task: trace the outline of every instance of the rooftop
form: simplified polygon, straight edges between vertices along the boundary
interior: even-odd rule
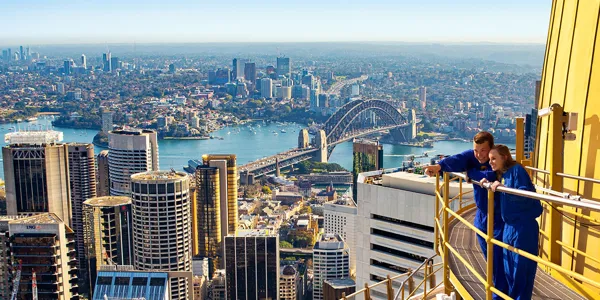
[[[360,183],[372,184],[395,189],[429,195],[434,195],[436,178],[425,175],[408,172],[398,170],[386,171],[388,170],[380,171],[372,171],[359,174],[357,182]],[[458,181],[454,181],[450,183],[450,196],[453,197],[457,195],[460,191],[460,185]],[[472,190],[472,185],[468,184],[463,184],[462,187],[464,193]],[[469,199],[473,197],[472,193],[467,193],[462,197]]]
[[[349,278],[344,278],[342,279],[332,279],[324,280],[324,282],[328,283],[330,286],[336,289],[340,289],[350,287],[355,287],[356,284],[355,281]]]
[[[153,130],[144,129],[128,128],[119,128],[114,130],[109,132],[109,133],[123,135],[139,135],[146,134],[157,133]]]
[[[167,180],[182,179],[188,177],[187,173],[183,172],[175,171],[147,171],[149,172],[138,173],[131,176],[131,180],[144,181],[152,181]]]
[[[122,205],[131,204],[131,200],[129,197],[121,196],[105,196],[103,197],[97,197],[91,198],[85,201],[84,204],[86,205],[98,207],[118,206]]]
[[[63,133],[59,131],[49,130],[42,130],[38,131],[23,131],[13,132],[5,134],[5,143],[12,145],[17,144],[32,144],[36,145],[57,143],[63,140]]]
[[[14,220],[9,223],[13,224],[59,224],[63,222],[56,214],[52,213],[42,213],[44,214],[40,214]]]
[[[275,236],[270,230],[266,229],[248,229],[246,230],[238,230],[236,235],[234,236],[237,237],[266,237]],[[234,237],[230,233],[229,237]]]

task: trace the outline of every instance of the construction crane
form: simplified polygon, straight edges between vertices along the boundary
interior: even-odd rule
[[[11,300],[16,300],[19,288],[20,280],[21,279],[22,263],[20,259],[18,262],[18,265],[15,277],[13,283],[13,290],[11,296]]]
[[[37,285],[36,275],[35,271],[33,271],[32,276],[32,300],[38,300],[38,296]]]

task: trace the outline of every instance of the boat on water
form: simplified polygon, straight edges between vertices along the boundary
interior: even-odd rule
[[[38,118],[36,117],[29,117],[31,118],[27,118],[26,121],[29,122],[33,122],[38,120]]]
[[[284,128],[283,130],[282,128],[281,133],[286,133],[287,132]]]

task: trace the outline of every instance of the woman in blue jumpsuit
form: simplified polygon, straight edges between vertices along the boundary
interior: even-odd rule
[[[505,193],[501,193],[501,214],[505,224],[503,232],[503,242],[514,247],[528,252],[534,255],[538,256],[539,226],[536,220],[542,213],[542,208],[539,200]],[[509,250],[503,249],[504,269],[508,286],[507,294],[514,299],[518,300],[531,299],[537,266],[536,262],[521,256]],[[529,175],[523,167],[513,160],[508,147],[501,145],[495,145],[489,153],[491,166],[501,181],[495,181],[490,188],[495,191],[498,186],[504,186],[510,188],[535,192],[535,188],[531,181]]]

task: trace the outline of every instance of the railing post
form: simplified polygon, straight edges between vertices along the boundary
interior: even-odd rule
[[[486,242],[487,244],[487,260],[486,264],[487,268],[486,281],[487,281],[486,290],[486,300],[492,300],[492,292],[491,288],[493,285],[494,254],[493,252],[494,244],[492,243],[492,239],[494,235],[494,193],[490,188],[488,191],[488,207],[487,230]]]
[[[439,174],[440,173],[436,174],[436,186],[435,205],[434,203],[435,210],[434,217],[435,215],[435,220],[437,220],[438,224],[441,224],[439,216],[439,202],[440,200],[437,195],[440,191],[440,178]],[[435,226],[434,227],[434,250],[436,254],[440,255],[439,246],[439,230],[437,225]]]
[[[430,289],[435,287],[436,285],[436,277],[433,270],[433,261],[430,261],[430,263],[428,267],[429,268],[429,272],[428,272],[430,275],[429,279],[430,281]]]
[[[364,287],[365,287],[364,298],[366,300],[371,300],[370,293],[370,289],[367,282],[366,284],[365,282]]]
[[[516,120],[516,160],[519,164],[524,158],[524,120],[526,120],[522,117],[517,117]]]
[[[406,280],[408,280],[408,289],[409,297],[411,293],[412,294],[415,288],[415,286],[414,277],[409,275],[410,277]],[[412,275],[414,271],[410,270],[410,274]]]
[[[547,147],[548,154],[547,159],[550,159],[550,188],[555,191],[559,192],[563,192],[563,178],[556,173],[563,173],[563,164],[564,160],[563,153],[564,144],[563,135],[563,123],[564,119],[563,112],[563,108],[557,104],[551,105],[552,111],[550,115],[550,130],[548,148]],[[560,247],[556,242],[561,237],[561,216],[557,210],[547,206],[549,219],[548,237],[549,241],[549,260],[557,265],[561,265],[561,254]],[[560,206],[555,204],[555,209]]]
[[[392,284],[392,281],[390,276],[388,273],[387,278],[387,299],[390,300],[394,300],[394,292]]]
[[[404,294],[405,290],[405,281],[402,281],[400,289],[401,299],[402,300],[404,300],[405,292]]]
[[[427,262],[424,266],[424,270],[423,287],[424,285],[423,291],[424,295],[423,299],[426,299],[427,293],[427,288],[428,264],[430,262]]]
[[[449,233],[448,229],[449,215],[448,210],[447,212],[449,201],[449,190],[450,180],[449,173],[445,172],[444,175],[444,185],[443,198],[444,202],[443,209],[443,224],[442,229],[444,230],[442,244],[443,242],[443,271],[445,292],[448,296],[452,290],[450,281],[449,266],[448,262],[449,260],[449,249],[446,245],[449,241]]]
[[[463,207],[463,190],[462,186],[463,180],[462,178],[459,178],[459,209],[462,209]]]

